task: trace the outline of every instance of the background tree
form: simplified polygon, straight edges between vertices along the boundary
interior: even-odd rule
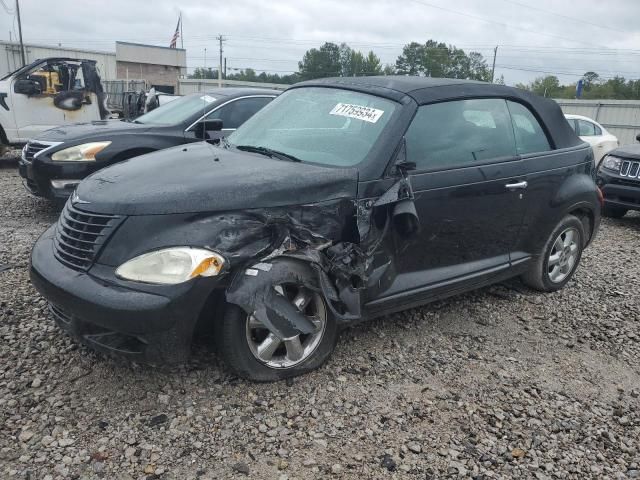
[[[595,72],[587,72],[583,77],[585,84],[582,98],[587,99],[640,99],[640,80],[627,80],[623,77],[619,76],[604,80]],[[528,84],[517,84],[516,87],[531,91],[541,95],[554,98],[575,98],[577,81],[566,85],[562,85],[557,77],[549,75],[544,77],[537,78]]]
[[[338,45],[327,42],[318,49],[314,48],[309,50],[305,53],[301,62],[299,62],[299,70],[298,75],[303,80],[335,76],[351,76],[378,75],[383,73],[381,62],[379,58],[372,50],[366,56],[362,53],[353,49],[344,43]]]
[[[599,76],[596,72],[588,71],[590,72],[586,72],[583,76],[584,84],[584,90],[587,91],[591,90],[591,89],[595,84],[599,82]]]
[[[396,59],[396,73],[406,75],[420,75],[424,76],[467,79],[490,81],[491,73],[483,56],[478,52],[471,52],[467,54],[457,47],[430,39],[424,44],[412,42],[404,46],[402,54]]]
[[[403,53],[397,58],[395,68],[395,73],[403,75],[417,75],[424,72],[423,62],[425,54],[425,46],[415,42],[411,42],[403,47]]]
[[[196,67],[192,73],[187,76],[188,78],[199,79],[212,79],[217,78],[218,74],[218,70],[213,70],[212,68]]]
[[[342,72],[342,64],[341,60],[344,61],[341,57],[340,46],[327,42],[318,49],[314,48],[307,51],[304,55],[302,61],[299,62],[299,76],[304,80],[335,76],[340,76]]]

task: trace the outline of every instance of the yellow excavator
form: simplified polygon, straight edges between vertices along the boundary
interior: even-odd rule
[[[29,78],[40,83],[41,89],[41,94],[49,94],[54,95],[62,90],[63,90],[63,85],[60,80],[58,72],[52,69],[51,71],[41,70],[37,71],[30,74]]]

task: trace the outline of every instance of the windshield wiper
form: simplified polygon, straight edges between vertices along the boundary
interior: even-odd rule
[[[282,160],[286,160],[296,162],[301,162],[302,160],[290,154],[269,148],[260,146],[244,145],[239,145],[235,147],[240,150],[254,153],[258,153],[267,156],[271,158],[275,157]]]

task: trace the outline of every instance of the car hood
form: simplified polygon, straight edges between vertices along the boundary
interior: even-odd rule
[[[638,160],[640,159],[640,144],[633,144],[617,148],[608,153],[611,155]]]
[[[149,125],[138,124],[114,119],[112,120],[95,121],[61,126],[45,131],[37,136],[34,141],[38,140],[55,142],[73,142],[80,141],[84,139],[91,140],[105,136],[111,136],[126,133],[140,133],[151,128]]]
[[[333,168],[274,159],[261,155],[216,147],[204,142],[199,142],[167,149],[134,158],[101,170],[86,178],[78,187],[71,200],[77,208],[97,213],[137,215],[227,211],[300,205],[341,198],[356,198],[358,173],[356,169]]]

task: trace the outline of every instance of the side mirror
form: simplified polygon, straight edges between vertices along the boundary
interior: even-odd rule
[[[15,81],[14,86],[14,92],[20,94],[25,94],[29,96],[36,95],[41,93],[41,88],[40,84],[36,81],[27,79],[20,79]]]
[[[640,134],[636,135],[636,139],[639,143],[640,141]]]
[[[221,131],[223,128],[223,121],[219,119],[212,119],[210,120],[203,120],[199,122],[195,125],[193,130],[197,138],[206,138],[206,132]]]
[[[413,199],[407,199],[399,201],[394,207],[392,215],[394,227],[399,234],[404,237],[411,237],[419,231],[420,227],[420,223]]]

